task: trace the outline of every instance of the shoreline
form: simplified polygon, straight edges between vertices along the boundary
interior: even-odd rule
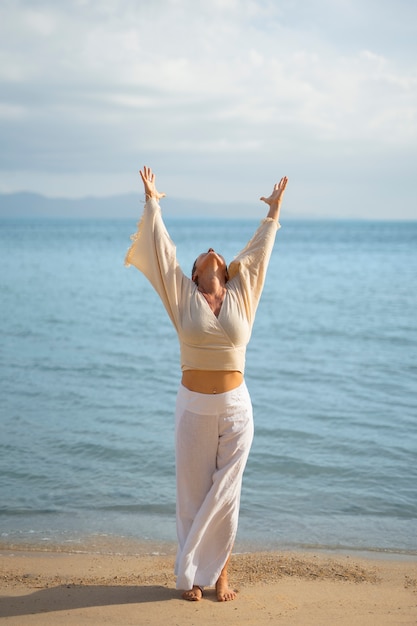
[[[177,545],[175,541],[152,539],[146,539],[140,540],[136,538],[105,533],[97,533],[64,540],[46,538],[29,540],[25,539],[8,541],[4,537],[0,537],[0,553],[11,551],[22,552],[84,554],[123,556],[162,556],[175,555]],[[257,541],[237,540],[232,554],[265,553],[319,554],[331,556],[349,556],[353,558],[376,560],[402,560],[417,561],[417,550],[408,550],[396,548],[391,548],[339,546],[279,544],[267,544]]]
[[[63,550],[20,550],[15,548],[0,550],[0,616],[5,623],[18,626],[78,626],[82,624],[148,625],[177,624],[184,626],[200,623],[208,626],[281,624],[286,625],[354,626],[413,624],[417,622],[417,557],[399,558],[368,558],[338,553],[279,551],[262,551],[233,554],[229,570],[231,583],[239,592],[237,601],[217,604],[213,590],[205,590],[203,601],[194,603],[183,601],[175,587],[174,554],[109,554]]]

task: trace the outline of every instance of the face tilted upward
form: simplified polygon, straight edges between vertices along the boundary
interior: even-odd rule
[[[204,272],[205,269],[213,267],[213,265],[217,265],[219,268],[223,268],[225,273],[225,278],[227,281],[227,265],[225,260],[223,256],[215,252],[214,248],[209,248],[207,252],[201,253],[197,258],[194,263],[192,271],[192,279],[195,283],[198,278],[199,273]]]

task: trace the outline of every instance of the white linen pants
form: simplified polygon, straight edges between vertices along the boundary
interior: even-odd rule
[[[178,550],[175,568],[177,589],[190,589],[194,586],[214,586],[232,550],[237,530],[242,479],[253,437],[253,424],[252,405],[246,384],[242,383],[237,389],[221,394],[204,394],[193,392],[181,385],[178,392],[176,407],[176,453],[177,507],[176,511]]]

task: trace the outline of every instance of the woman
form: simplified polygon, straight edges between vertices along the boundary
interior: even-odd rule
[[[143,216],[126,257],[126,265],[132,264],[145,274],[158,293],[178,334],[180,345],[182,378],[177,397],[176,415],[177,534],[179,543],[175,568],[178,589],[184,590],[182,598],[192,601],[201,600],[204,586],[215,585],[218,601],[235,600],[236,592],[228,585],[227,568],[237,529],[242,478],[253,437],[253,425],[251,401],[244,380],[245,355],[276,234],[281,204],[287,183],[286,176],[275,186],[270,196],[260,198],[269,205],[269,211],[249,243],[228,267],[223,257],[212,248],[198,256],[193,267],[191,279],[183,273],[176,258],[176,251],[163,222],[158,201],[166,195],[156,190],[155,176],[149,167],[139,171],[144,185],[146,200]]]

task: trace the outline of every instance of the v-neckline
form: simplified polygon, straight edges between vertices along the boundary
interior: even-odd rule
[[[217,315],[216,315],[203,293],[197,287],[196,289],[200,296],[202,298],[212,314],[218,320],[220,316],[223,309],[223,307],[227,294],[227,289],[226,287],[225,291],[222,303],[221,303],[219,311]]]

